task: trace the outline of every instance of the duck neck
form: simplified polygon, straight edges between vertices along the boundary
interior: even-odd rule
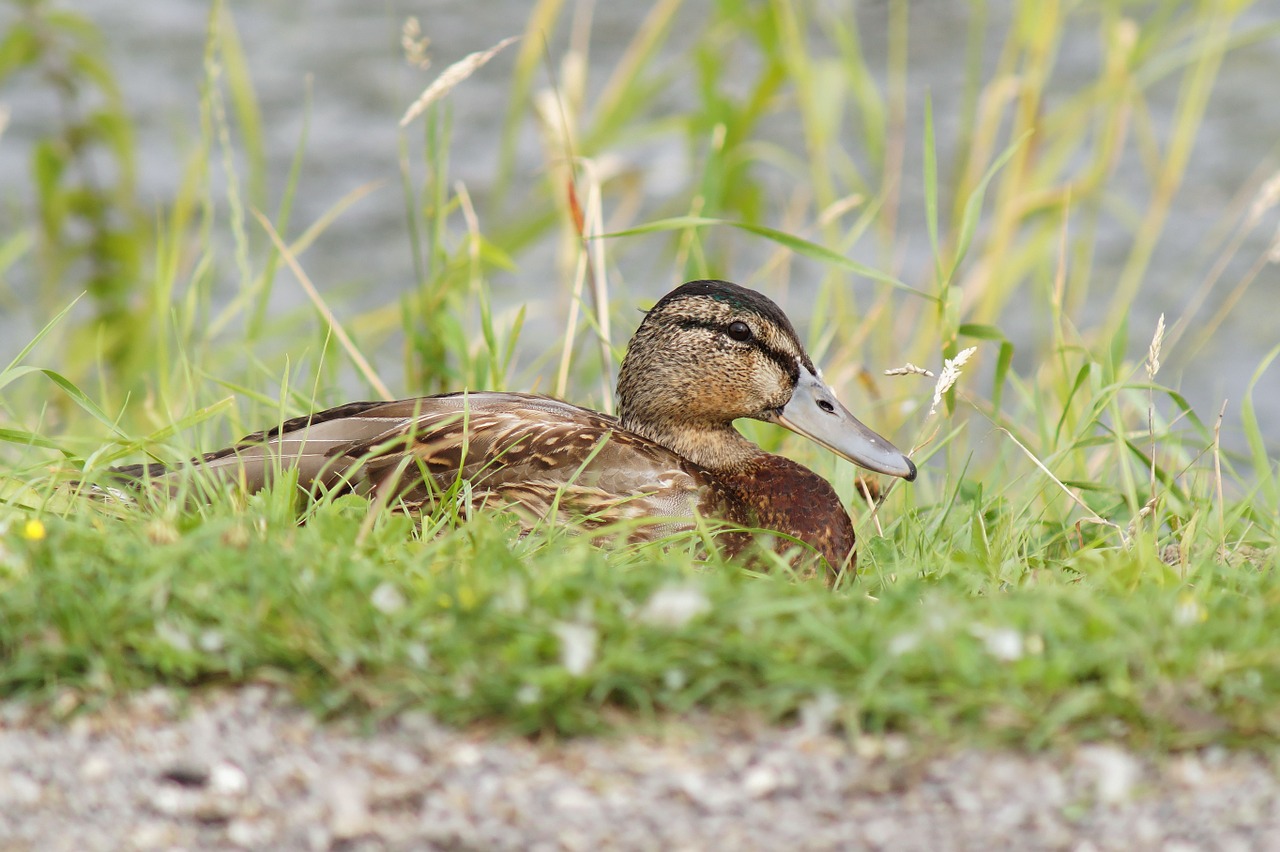
[[[728,477],[748,471],[756,460],[768,455],[756,445],[745,438],[729,423],[708,423],[692,424],[643,420],[639,422],[626,417],[625,412],[621,422],[625,428],[661,445],[708,471],[723,477]]]

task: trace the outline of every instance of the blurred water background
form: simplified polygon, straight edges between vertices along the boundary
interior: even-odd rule
[[[451,62],[523,30],[531,4],[513,0],[406,2],[247,0],[230,3],[260,100],[272,200],[279,197],[306,121],[310,122],[294,222],[310,223],[356,187],[381,181],[382,186],[342,215],[307,253],[303,262],[338,314],[392,301],[413,279],[398,158],[398,119],[428,81]],[[1215,261],[1226,220],[1280,165],[1280,39],[1271,38],[1230,51],[1223,64],[1186,175],[1131,320],[1131,349],[1143,349],[1161,311],[1176,320]],[[199,101],[209,4],[206,0],[84,0],[67,4],[100,27],[136,130],[140,192],[158,211],[178,189],[184,154],[199,135]],[[858,257],[871,265],[893,264],[892,272],[910,284],[927,280],[931,261],[919,164],[925,92],[934,98],[940,164],[945,164],[958,112],[969,6],[947,0],[911,3],[910,20],[907,144],[898,241],[893,257]],[[1181,388],[1207,423],[1227,397],[1237,404],[1253,370],[1280,338],[1280,265],[1268,266],[1210,340],[1165,353],[1161,380]],[[467,186],[483,219],[497,169],[502,128],[510,100],[514,51],[507,51],[466,82],[452,96],[451,176]],[[0,91],[11,120],[0,142],[0,203],[10,216],[27,181],[26,144],[57,116],[46,92],[11,86]],[[681,137],[638,138],[624,152],[643,184],[644,204],[652,210],[690,179],[690,152]],[[593,13],[588,76],[597,90],[648,11],[643,3],[599,3]],[[4,283],[0,324],[6,361],[44,321],[35,282],[16,273]],[[549,244],[519,257],[519,271],[494,275],[495,297],[502,307],[562,285]],[[1051,97],[1069,98],[1075,81],[1092,79],[1099,61],[1098,32],[1082,25],[1065,39],[1050,88]],[[641,304],[677,283],[643,251],[621,247],[617,259],[626,298]],[[529,121],[521,132],[508,204],[528,204],[546,161]],[[688,2],[662,52],[670,73],[692,75],[689,48],[708,12],[701,4]],[[1101,240],[1089,314],[1106,311],[1107,277],[1118,275],[1132,237],[1117,226],[1113,239]],[[1264,227],[1246,240],[1198,317],[1211,316],[1275,234]],[[866,2],[855,5],[869,66],[886,67],[888,3]],[[1045,319],[1030,302],[1002,324],[1023,358],[1034,357]],[[1274,368],[1259,387],[1259,417],[1273,449],[1280,449],[1280,369]],[[400,28],[407,14],[420,17],[434,65],[426,72],[408,66],[400,48]],[[1156,127],[1170,121],[1178,91],[1172,83],[1154,85],[1149,98]],[[296,287],[277,284],[272,309],[288,310],[306,299]],[[676,113],[696,102],[671,85],[659,105]],[[765,246],[719,274],[739,278],[772,247]],[[993,34],[1010,25],[1005,4],[991,3],[987,15]],[[803,152],[798,127],[769,128],[780,143]],[[1263,27],[1277,8],[1260,2],[1242,24]],[[563,28],[548,35],[547,54],[556,62],[569,38]],[[1125,168],[1112,190],[1118,210],[1126,204]],[[1228,420],[1223,439],[1239,447],[1239,427]],[[790,308],[803,327],[803,299]]]

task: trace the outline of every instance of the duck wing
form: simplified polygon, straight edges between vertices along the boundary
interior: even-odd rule
[[[644,539],[690,528],[694,511],[741,522],[728,491],[714,476],[662,446],[626,430],[612,417],[544,396],[491,392],[465,392],[387,402],[356,402],[289,420],[273,429],[247,436],[235,445],[192,461],[199,469],[257,491],[282,471],[297,471],[300,486],[311,491],[350,491],[373,496],[387,493],[410,504],[432,505],[459,482],[470,483],[461,493],[474,505],[505,505],[535,516],[584,521],[594,525],[630,519],[655,519]],[[117,470],[126,476],[168,479],[175,474],[146,465]]]

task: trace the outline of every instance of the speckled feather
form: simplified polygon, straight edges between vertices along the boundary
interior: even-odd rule
[[[224,476],[251,491],[262,489],[281,468],[297,469],[300,484],[314,491],[353,492],[373,496],[387,491],[409,505],[432,505],[461,478],[471,484],[469,495],[475,505],[510,507],[533,517],[546,517],[555,506],[559,520],[597,526],[621,520],[670,519],[636,526],[631,538],[644,541],[693,528],[692,513],[749,525],[754,517],[740,508],[736,496],[711,474],[662,446],[622,428],[615,418],[547,397],[519,393],[471,392],[385,402],[356,402],[290,420],[273,429],[248,436],[232,447],[202,456],[191,463],[207,475]],[[176,473],[162,465],[136,465],[114,469],[121,477],[163,479]]]

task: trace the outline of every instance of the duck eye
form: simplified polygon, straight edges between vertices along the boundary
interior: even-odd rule
[[[744,342],[751,339],[752,335],[752,331],[746,323],[739,321],[735,321],[728,326],[727,332],[731,339],[740,342]]]

